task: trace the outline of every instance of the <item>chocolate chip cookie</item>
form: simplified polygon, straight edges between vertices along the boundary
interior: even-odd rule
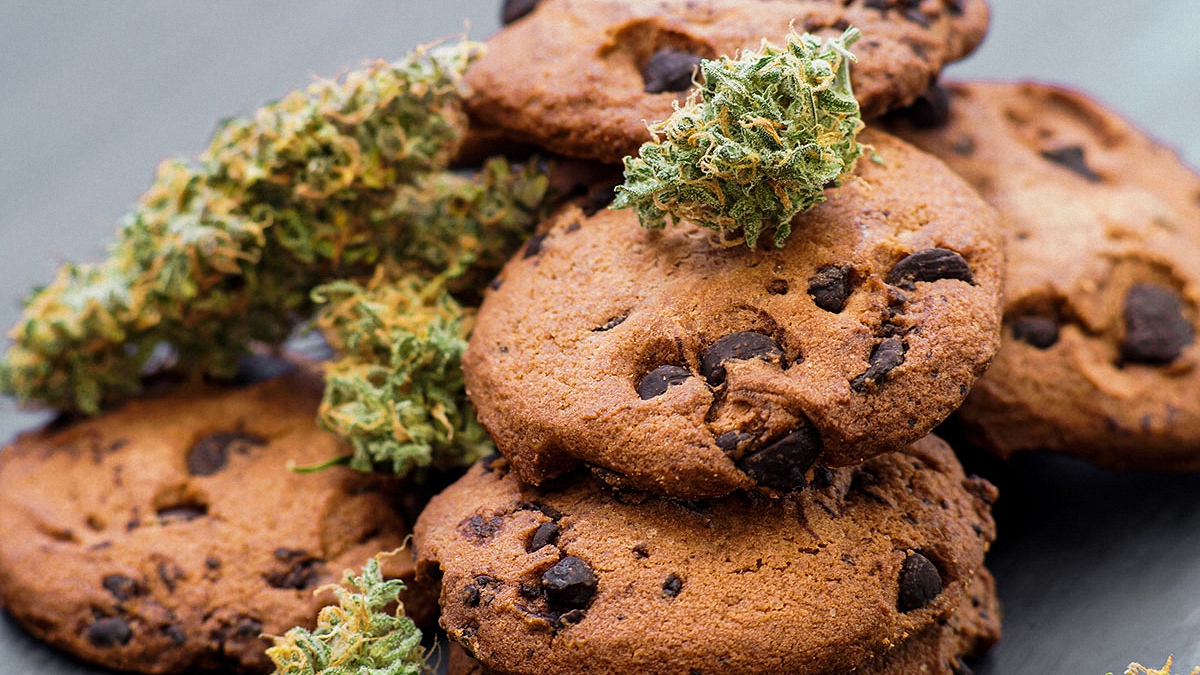
[[[940,157],[975,186],[998,210],[1009,241],[1003,344],[994,366],[967,399],[960,416],[979,442],[1002,455],[1036,448],[1070,453],[1116,468],[1200,470],[1200,350],[1195,343],[1200,313],[1200,176],[1131,124],[1080,93],[1040,84],[954,83],[925,97],[921,110],[892,119],[894,130]]]
[[[699,59],[735,55],[739,50],[758,48],[764,38],[781,45],[791,27],[823,36],[838,35],[850,24],[861,29],[865,37],[853,48],[859,60],[852,70],[854,90],[867,118],[913,102],[945,64],[971,52],[983,38],[988,24],[988,8],[983,0],[850,0],[843,2],[808,0],[661,0],[643,3],[630,0],[543,0],[506,3],[505,19],[509,25],[488,41],[488,52],[466,74],[473,92],[468,102],[469,113],[479,122],[564,155],[618,162],[650,138],[645,122],[665,119],[690,88]]]
[[[462,480],[432,500],[414,528],[418,575],[441,581],[442,626],[488,673],[539,674],[592,673],[719,673],[726,675],[770,673],[889,673],[888,660],[908,654],[906,663],[936,653],[938,672],[949,672],[950,661],[994,642],[998,629],[994,597],[981,563],[994,531],[989,507],[996,490],[982,479],[965,477],[950,448],[929,436],[902,451],[878,457],[856,467],[818,470],[814,488],[776,500],[746,491],[712,502],[678,501],[639,492],[615,491],[583,472],[539,489],[520,484],[504,459],[475,465]]]
[[[958,407],[999,344],[1001,253],[994,213],[973,190],[936,159],[884,134],[867,132],[880,160],[860,160],[857,178],[827,192],[829,201],[797,217],[785,247],[714,244],[707,230],[687,225],[646,232],[631,211],[602,210],[589,217],[579,206],[569,205],[543,226],[507,266],[482,304],[464,362],[467,387],[483,424],[524,481],[537,484],[586,462],[606,481],[681,498],[706,498],[753,486],[782,493],[805,487],[814,465],[845,466],[916,441]]]
[[[295,625],[314,626],[319,607],[333,602],[332,593],[313,594],[317,587],[340,580],[344,569],[358,569],[373,555],[400,547],[408,533],[394,482],[337,468],[306,475],[290,471],[289,464],[312,465],[349,452],[335,437],[316,428],[314,420],[321,393],[321,380],[300,372],[247,388],[192,387],[132,402],[106,416],[25,435],[0,453],[0,594],[6,611],[35,636],[90,662],[117,669],[149,673],[176,673],[191,669],[269,672],[264,634],[280,635]],[[406,601],[410,611],[426,621],[435,609],[431,597],[410,591]],[[411,556],[394,555],[388,573],[411,579]]]

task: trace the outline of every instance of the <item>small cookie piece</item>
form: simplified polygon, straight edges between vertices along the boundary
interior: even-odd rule
[[[398,482],[337,467],[311,474],[293,473],[288,465],[313,465],[350,452],[335,436],[317,429],[314,420],[321,393],[321,379],[301,371],[247,388],[191,387],[133,401],[105,416],[24,435],[0,453],[0,597],[6,610],[34,635],[82,659],[112,668],[147,673],[176,673],[194,669],[246,672],[270,671],[263,634],[281,635],[294,625],[313,627],[319,608],[334,601],[331,593],[313,594],[318,587],[339,581],[344,570],[361,568],[370,556],[400,547],[409,531],[400,513]],[[414,587],[405,593],[406,608],[421,621],[432,617],[433,599]],[[392,557],[385,572],[411,580],[412,562],[407,553]]]
[[[1035,448],[1070,453],[1112,468],[1200,470],[1200,349],[1196,345],[1200,319],[1200,177],[1169,150],[1083,94],[1042,84],[952,83],[940,96],[949,100],[949,113],[941,124],[927,125],[899,113],[888,120],[896,132],[946,161],[997,208],[1008,239],[1004,342],[993,367],[974,389],[960,413],[973,439],[1002,456]]]
[[[860,28],[865,36],[853,49],[859,60],[852,68],[853,86],[866,118],[912,103],[944,65],[973,51],[986,33],[990,13],[984,0],[849,0],[842,2],[811,0],[668,0],[644,3],[631,0],[545,0],[506,3],[506,27],[489,40],[487,53],[470,68],[466,77],[473,90],[466,106],[473,119],[560,154],[617,163],[650,139],[645,122],[666,119],[691,86],[699,59],[736,55],[740,50],[758,48],[764,38],[781,45],[790,29],[826,36],[839,35],[848,25]]]
[[[876,457],[857,467],[823,470],[822,486],[776,500],[746,491],[709,503],[690,502],[612,489],[585,474],[566,477],[551,490],[520,484],[505,460],[475,466],[463,479],[432,500],[414,528],[418,575],[441,579],[442,627],[488,672],[506,675],[579,672],[578,663],[597,675],[610,673],[755,675],[765,673],[897,672],[875,667],[908,652],[905,663],[929,653],[946,654],[939,672],[949,672],[948,660],[986,646],[999,631],[993,597],[981,564],[995,531],[989,507],[996,490],[982,479],[965,477],[949,446],[932,435],[896,453]],[[558,529],[553,542],[535,549],[529,544],[548,522]],[[988,618],[959,609],[976,603],[992,610]],[[574,591],[568,598],[555,594],[565,577]],[[920,586],[920,603],[904,602]]]
[[[755,485],[782,493],[805,486],[812,465],[844,466],[897,449],[925,435],[957,407],[999,347],[1001,254],[993,212],[972,189],[934,158],[884,134],[865,132],[883,161],[861,160],[857,179],[828,192],[829,201],[795,218],[793,233],[783,248],[714,245],[705,229],[684,225],[660,231],[644,231],[631,211],[600,211],[590,218],[571,205],[539,229],[537,253],[516,255],[501,274],[502,284],[484,299],[464,361],[467,386],[481,421],[523,480],[536,484],[585,462],[598,468],[605,480],[680,498],[708,498]]]

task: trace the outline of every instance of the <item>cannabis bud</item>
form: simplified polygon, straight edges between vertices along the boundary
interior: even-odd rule
[[[1173,656],[1170,656],[1161,670],[1149,668],[1144,666],[1139,663],[1131,663],[1125,671],[1125,675],[1172,675],[1171,671],[1173,663]],[[1200,675],[1200,667],[1195,667],[1190,673],[1190,675]]]
[[[863,152],[855,137],[864,125],[850,82],[851,46],[861,35],[853,26],[840,36],[823,42],[810,34],[790,33],[782,49],[764,41],[760,50],[746,52],[736,59],[703,60],[700,65],[701,85],[693,95],[666,120],[649,127],[654,139],[641,147],[638,157],[625,158],[625,183],[617,188],[613,209],[634,207],[644,228],[663,229],[669,216],[673,224],[684,219],[718,231],[732,231],[753,248],[763,230],[774,228],[774,245],[781,246],[790,232],[792,216],[825,200],[822,192],[828,185],[839,185]]]
[[[357,578],[348,572],[344,582],[347,587],[331,586],[340,604],[323,608],[319,614],[316,628],[311,631],[298,627],[275,639],[275,644],[265,652],[275,665],[277,675],[420,675],[425,668],[420,631],[399,604],[393,615],[385,611],[389,604],[397,602],[404,585],[400,580],[384,580],[378,560],[371,559]]]

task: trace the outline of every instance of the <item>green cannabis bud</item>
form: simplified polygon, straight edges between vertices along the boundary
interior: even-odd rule
[[[1171,671],[1173,663],[1173,656],[1170,656],[1161,670],[1157,669],[1148,668],[1138,663],[1131,663],[1125,671],[1125,675],[1172,675]],[[1195,667],[1190,673],[1190,675],[1200,675],[1200,667]]]
[[[644,228],[663,229],[669,216],[673,225],[684,219],[712,229],[741,236],[751,248],[764,230],[774,228],[774,244],[780,247],[790,233],[792,216],[824,201],[823,188],[840,183],[863,152],[856,139],[863,126],[860,110],[852,91],[849,68],[855,58],[849,49],[861,34],[852,26],[840,36],[823,42],[811,34],[790,33],[782,49],[764,41],[760,50],[746,52],[736,59],[703,60],[699,66],[702,82],[697,93],[667,119],[649,127],[654,139],[641,147],[638,157],[625,158],[625,183],[617,187],[613,209],[634,207]]]
[[[319,614],[316,628],[311,631],[298,627],[275,639],[275,644],[265,652],[275,665],[277,675],[419,675],[425,670],[424,653],[421,644],[422,633],[405,614],[400,604],[393,615],[386,612],[387,605],[396,602],[405,585],[399,580],[384,580],[377,559],[371,559],[357,578],[347,571],[344,583],[348,588],[336,585],[331,587],[338,599],[338,605],[324,607]]]

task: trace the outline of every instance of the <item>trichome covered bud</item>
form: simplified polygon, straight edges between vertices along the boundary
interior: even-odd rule
[[[861,36],[858,30],[850,27],[839,37],[823,41],[809,34],[790,33],[782,49],[764,41],[760,50],[744,52],[740,57],[701,61],[699,91],[666,120],[649,127],[655,139],[643,145],[638,156],[625,158],[625,184],[618,186],[613,208],[634,207],[643,226],[654,230],[683,220],[742,237],[752,248],[763,231],[774,229],[774,245],[781,246],[790,232],[791,217],[823,201],[823,190],[830,185],[839,185],[863,152],[856,138],[864,124],[851,87],[849,68],[854,57],[848,49]]]

